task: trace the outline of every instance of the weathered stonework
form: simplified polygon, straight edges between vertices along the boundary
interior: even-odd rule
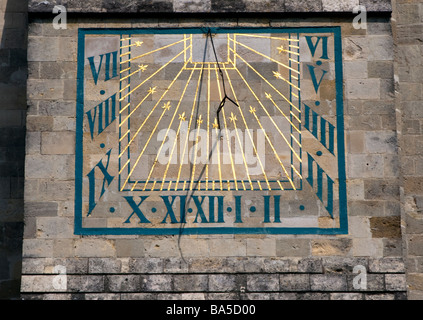
[[[69,110],[76,98],[76,91],[67,89],[76,79],[76,74],[68,69],[76,66],[76,29],[91,26],[89,19],[75,21],[70,17],[67,30],[53,32],[51,24],[45,19],[36,19],[31,22],[29,69],[34,70],[28,81],[31,107],[28,113],[28,134],[32,142],[27,157],[27,207],[35,211],[26,217],[33,225],[24,241],[24,261],[22,283],[22,293],[24,298],[52,298],[159,299],[188,297],[204,299],[222,298],[253,299],[406,299],[405,269],[402,257],[400,225],[397,145],[393,87],[388,84],[392,82],[393,54],[389,20],[385,18],[369,18],[367,30],[354,30],[348,20],[332,22],[330,18],[313,25],[340,25],[343,37],[345,112],[347,144],[347,165],[348,208],[350,213],[348,234],[342,236],[230,235],[176,236],[97,236],[83,237],[73,234],[72,213],[74,187],[72,183],[74,149],[66,141],[74,139],[74,115]],[[159,28],[165,24],[160,19],[152,20],[134,19],[130,22],[122,18],[114,22],[114,26]],[[66,266],[67,286],[65,297],[52,286],[55,265]],[[256,26],[257,20],[236,18],[228,22],[216,19],[208,22],[206,26]],[[356,265],[363,265],[368,273],[368,286],[364,289],[354,289],[353,280],[357,273],[353,270]],[[176,22],[166,22],[165,27],[197,27],[202,25],[201,19],[193,22],[181,18]],[[40,51],[47,45],[60,49],[60,42],[69,45],[67,50],[51,50],[48,57]],[[316,7],[324,11],[351,10],[324,3]],[[259,22],[258,26],[273,26],[282,22],[271,19]],[[309,25],[310,21],[298,22],[292,21],[285,24],[291,26]],[[53,165],[59,161],[69,164],[60,170]],[[211,9],[203,1],[201,10],[213,10],[215,3],[211,2]],[[180,11],[195,9],[180,4]],[[226,8],[233,11],[246,10],[245,8]],[[43,212],[39,211],[40,206],[51,208]],[[60,115],[52,103],[64,111]],[[33,3],[29,10],[36,11]],[[98,25],[107,27],[107,22]],[[98,226],[103,222],[93,221]]]
[[[148,1],[112,1],[30,0],[21,8],[23,1],[1,0],[0,11],[5,13],[1,29],[3,33],[0,57],[2,72],[1,87],[7,108],[2,108],[0,120],[0,148],[6,152],[0,158],[0,293],[0,297],[19,297],[18,282],[22,299],[111,299],[116,300],[207,299],[364,300],[423,299],[422,176],[422,75],[421,71],[423,4],[418,1],[355,0],[341,1],[322,0],[310,1],[228,1],[222,0],[194,1],[171,0]],[[141,28],[256,27],[305,27],[340,27],[342,36],[343,91],[348,225],[346,234],[273,234],[135,235],[75,235],[75,144],[78,128],[76,117],[78,52],[78,28]],[[85,220],[87,228],[119,227],[120,221],[106,215],[110,207],[103,206],[104,215]],[[53,29],[51,11],[55,5],[64,5],[68,12],[67,29]],[[358,5],[365,5],[368,15],[366,29],[353,29],[351,11]],[[321,96],[329,101],[335,99],[334,78],[321,82]],[[295,206],[296,198],[281,199],[289,208],[288,215],[312,214]],[[100,160],[101,148],[96,146],[84,169],[90,168]],[[156,84],[165,88],[168,77],[174,77],[178,69],[173,65]],[[313,95],[310,75],[303,74],[304,96]],[[357,287],[356,278],[363,269],[367,272],[367,287]],[[328,228],[338,222],[323,216],[319,220],[319,227]],[[29,9],[28,43],[26,47],[26,13]],[[248,89],[240,87],[240,97],[247,96]],[[99,93],[92,90],[88,92],[95,101]],[[22,244],[21,234],[23,221],[25,225]],[[25,160],[25,189],[23,183]]]

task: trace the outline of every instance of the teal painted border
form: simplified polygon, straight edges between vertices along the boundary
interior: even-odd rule
[[[76,107],[75,178],[75,216],[74,233],[78,235],[167,235],[190,234],[320,234],[331,235],[348,233],[347,198],[346,185],[344,121],[343,102],[342,42],[341,35],[341,27],[320,27],[246,28],[170,28],[150,29],[114,28],[108,29],[82,28],[78,30],[77,96]],[[339,192],[339,208],[340,228],[326,228],[304,227],[291,228],[283,227],[278,228],[272,227],[267,228],[263,227],[255,228],[248,227],[242,228],[226,227],[180,228],[82,228],[83,150],[84,89],[84,69],[85,35],[100,34],[114,34],[119,35],[123,33],[140,34],[181,34],[188,33],[197,34],[210,31],[214,33],[233,33],[237,32],[250,33],[267,33],[271,32],[294,33],[334,33],[334,39],[336,87],[337,133],[337,149]]]

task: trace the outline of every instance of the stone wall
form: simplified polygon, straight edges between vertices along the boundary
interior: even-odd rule
[[[261,15],[259,19],[235,14],[225,19],[218,17],[175,16],[171,19],[115,16],[111,20],[77,15],[78,11],[94,12],[141,11],[146,10],[142,3],[135,6],[133,1],[127,1],[127,6],[116,6],[113,1],[103,1],[94,6],[91,2],[70,2],[67,30],[54,30],[51,17],[36,12],[50,12],[53,2],[44,8],[41,1],[30,1],[30,17],[28,55],[28,101],[25,192],[25,232],[23,248],[22,296],[27,299],[150,299],[183,298],[211,299],[215,298],[276,299],[405,299],[407,288],[402,246],[401,219],[400,170],[397,140],[397,119],[395,109],[393,38],[387,1],[367,3],[369,11],[388,12],[384,15],[368,15],[367,29],[353,29],[352,24],[353,15],[340,16],[332,15],[302,19]],[[342,30],[344,102],[347,171],[348,233],[340,235],[201,235],[165,236],[115,235],[74,235],[75,155],[74,143],[76,126],[75,114],[78,28],[129,28],[202,27],[259,27],[340,26]],[[215,2],[188,5],[182,2],[157,2],[157,12],[185,11],[216,12],[217,8],[234,12],[252,11],[250,2],[236,2],[243,7],[228,8]],[[359,2],[349,1],[345,8],[325,1],[317,1],[315,11],[350,12]],[[357,273],[353,268],[360,265],[367,271],[367,288],[355,289],[352,282]],[[312,8],[286,3],[275,11],[284,12],[301,12]],[[260,12],[272,11],[276,4],[268,2]],[[66,287],[57,286],[58,280],[66,282]],[[67,274],[59,275],[62,265]]]
[[[0,146],[0,299],[11,298],[20,298],[20,283],[22,252],[23,219],[24,209],[23,196],[24,176],[25,136],[26,110],[26,88],[27,66],[26,58],[27,50],[27,1],[1,0],[0,5],[0,31],[1,35],[0,56]]]
[[[419,1],[393,1],[393,23],[395,50],[395,65],[396,105],[400,158],[400,170],[402,214],[403,219],[402,223],[404,229],[403,236],[405,252],[404,253],[408,275],[407,280],[409,299],[423,299],[422,270],[422,250],[423,246],[422,239],[422,159],[420,143],[422,138],[422,85],[421,68],[423,28],[423,3]]]

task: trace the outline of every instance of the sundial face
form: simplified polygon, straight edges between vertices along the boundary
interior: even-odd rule
[[[342,90],[342,60],[340,30],[336,28],[286,28],[213,29],[196,28],[192,29],[157,29],[79,30],[76,165],[75,234],[248,234],[253,233],[334,234],[347,232]]]

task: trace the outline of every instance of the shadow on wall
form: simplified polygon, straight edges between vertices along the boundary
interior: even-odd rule
[[[22,257],[23,222],[24,204],[23,198],[24,182],[25,135],[26,101],[27,57],[27,14],[28,0],[0,0],[0,30],[1,34],[0,57],[0,299],[18,299],[20,295],[20,284]]]

